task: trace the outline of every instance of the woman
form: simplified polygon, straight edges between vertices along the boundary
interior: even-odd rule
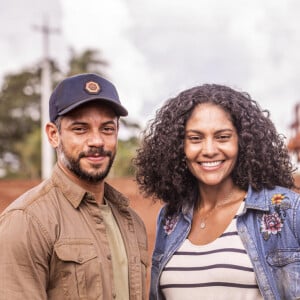
[[[259,106],[248,94],[239,92],[225,86],[211,84],[199,86],[182,92],[176,97],[167,101],[160,110],[144,134],[144,140],[135,160],[137,171],[136,177],[141,189],[145,194],[162,200],[165,204],[158,217],[156,242],[152,260],[150,299],[298,299],[300,295],[300,196],[289,189],[295,188],[292,174],[293,170],[283,139],[276,131],[267,111],[261,110]]]

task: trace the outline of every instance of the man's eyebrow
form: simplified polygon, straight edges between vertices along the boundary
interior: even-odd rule
[[[113,120],[109,120],[109,121],[104,122],[101,124],[106,125],[111,124],[116,125],[117,122]]]
[[[82,121],[78,121],[74,120],[76,121],[72,121],[70,125],[72,126],[73,125],[87,125],[87,122]]]

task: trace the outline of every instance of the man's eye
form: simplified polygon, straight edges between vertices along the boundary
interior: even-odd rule
[[[103,130],[104,132],[109,133],[114,133],[115,132],[115,128],[113,127],[104,127]]]
[[[75,127],[74,126],[73,131],[77,133],[81,133],[85,131],[85,128],[81,127]]]

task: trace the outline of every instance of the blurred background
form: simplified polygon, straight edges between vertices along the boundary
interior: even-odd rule
[[[123,120],[117,159],[111,177],[127,177],[133,174],[130,159],[134,156],[140,132],[165,100],[176,95],[182,90],[202,83],[218,83],[228,85],[238,90],[248,92],[263,108],[268,109],[279,132],[285,135],[295,164],[298,164],[298,103],[300,99],[300,18],[300,2],[296,0],[228,0],[224,1],[214,0],[85,0],[0,0],[0,178],[14,178],[41,179],[42,175],[41,128],[43,124],[41,109],[41,99],[65,76],[83,72],[97,72],[111,80],[116,85],[123,103],[129,111],[129,117]],[[49,65],[45,84],[45,60]]]
[[[42,134],[48,114],[47,104],[50,92],[57,82],[66,76],[83,72],[96,72],[110,79],[116,86],[123,104],[129,111],[129,116],[122,121],[118,154],[108,181],[130,199],[130,204],[142,218],[146,226],[149,244],[150,255],[154,244],[156,216],[161,206],[160,202],[144,201],[133,179],[132,159],[139,141],[140,132],[165,100],[192,86],[207,83],[216,83],[228,85],[238,90],[248,92],[264,109],[268,109],[278,131],[284,135],[294,163],[297,167],[300,150],[300,17],[300,1],[296,0],[105,0],[0,0],[0,209],[0,213],[14,199],[26,190],[39,183],[42,178],[49,176],[54,159],[52,150]]]

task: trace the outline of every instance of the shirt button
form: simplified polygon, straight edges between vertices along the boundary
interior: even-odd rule
[[[97,224],[101,224],[102,222],[102,220],[97,218],[96,221]]]
[[[107,256],[108,261],[109,260],[111,260],[111,255],[109,253]]]
[[[112,293],[114,294],[112,295],[114,299],[117,297],[116,293]]]
[[[78,261],[80,264],[83,260],[83,258],[79,257],[78,260]]]

